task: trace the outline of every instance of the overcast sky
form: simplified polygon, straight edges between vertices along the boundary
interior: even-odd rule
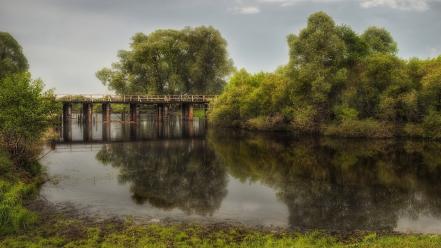
[[[0,31],[10,32],[22,46],[28,59],[33,77],[42,78],[48,88],[55,88],[57,93],[106,93],[110,92],[95,78],[95,71],[116,61],[117,50],[128,48],[131,36],[137,32],[148,33],[161,28],[182,28],[186,26],[211,25],[218,29],[228,42],[228,50],[237,68],[245,68],[253,72],[262,71],[271,71],[288,61],[288,49],[285,37],[290,33],[296,33],[306,25],[306,19],[311,13],[322,10],[331,15],[338,24],[349,24],[356,32],[361,32],[371,25],[383,26],[390,31],[398,43],[400,56],[428,58],[441,54],[441,0],[212,0],[149,0],[141,1],[103,0],[99,1],[85,0],[0,0]]]

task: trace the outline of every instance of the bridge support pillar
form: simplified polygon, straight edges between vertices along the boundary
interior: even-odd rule
[[[111,140],[111,135],[110,128],[111,130],[111,125],[110,121],[106,122],[103,121],[102,126],[102,140],[106,142]]]
[[[157,119],[160,120],[167,119],[168,117],[168,107],[170,107],[166,104],[158,104],[157,107]]]
[[[103,122],[110,122],[111,120],[111,108],[110,103],[103,103],[102,106],[102,118]]]
[[[71,120],[72,116],[72,104],[70,103],[64,103],[63,106],[63,121],[66,122],[70,120]]]
[[[83,118],[86,123],[91,123],[92,121],[92,110],[93,106],[92,103],[83,103]]]
[[[183,105],[182,103],[182,119],[185,120],[191,120],[189,121],[193,120],[193,105],[188,103],[184,103]]]
[[[63,141],[66,142],[70,142],[72,139],[72,120],[70,119],[64,119],[62,128],[63,136]]]
[[[137,104],[135,103],[130,103],[130,121],[133,122],[137,122],[138,120],[138,111]]]
[[[208,108],[208,104],[204,104],[204,116],[205,120],[209,119],[207,118]]]

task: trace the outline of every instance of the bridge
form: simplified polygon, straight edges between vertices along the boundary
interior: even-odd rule
[[[91,121],[92,117],[93,104],[101,104],[102,106],[103,122],[110,122],[111,108],[111,104],[128,104],[130,108],[129,114],[131,122],[137,122],[139,114],[139,105],[151,105],[156,106],[157,117],[160,119],[166,118],[171,105],[176,105],[180,106],[182,113],[182,118],[188,120],[193,120],[193,105],[202,105],[206,111],[209,103],[217,96],[213,95],[56,95],[56,101],[63,103],[63,120],[66,121],[72,119],[72,104],[82,104],[82,113],[85,121],[87,122]]]

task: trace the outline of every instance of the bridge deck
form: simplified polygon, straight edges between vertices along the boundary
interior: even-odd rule
[[[217,96],[213,95],[57,95],[55,99],[59,102],[68,103],[144,103],[148,104],[169,103],[208,103],[213,100]]]

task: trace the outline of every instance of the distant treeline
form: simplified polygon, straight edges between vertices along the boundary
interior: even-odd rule
[[[408,136],[434,138],[441,138],[441,57],[424,60],[414,58],[407,60],[397,57],[397,46],[389,32],[382,28],[370,27],[361,36],[345,25],[336,25],[332,18],[325,13],[319,11],[309,17],[307,26],[297,35],[292,34],[288,36],[289,54],[289,63],[272,73],[263,73],[251,74],[243,69],[234,73],[221,95],[212,105],[209,118],[216,125],[265,130],[289,130],[298,132],[353,137],[381,137]]]

